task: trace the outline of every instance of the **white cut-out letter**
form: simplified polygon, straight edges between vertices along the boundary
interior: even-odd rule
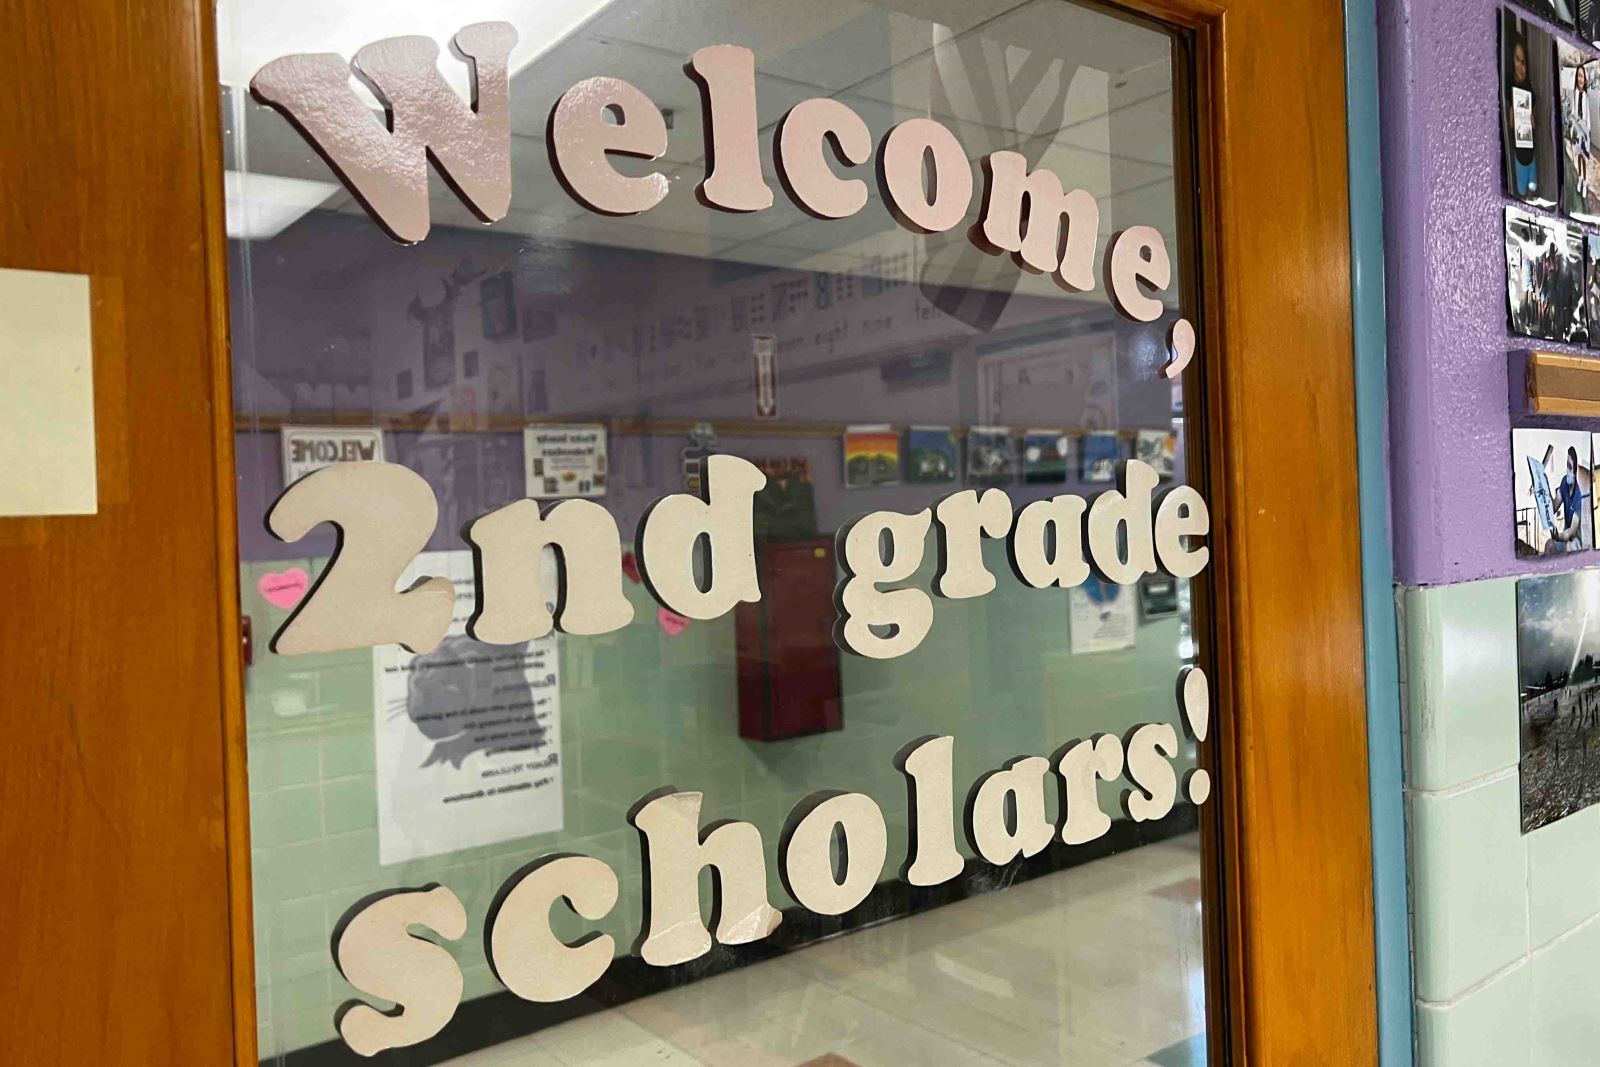
[[[467,630],[474,639],[494,644],[515,644],[544,637],[555,627],[566,633],[585,635],[608,633],[624,627],[633,619],[634,609],[622,591],[620,534],[609,511],[590,500],[561,501],[542,516],[537,501],[525,499],[509,503],[472,522],[464,536],[475,549],[479,603]],[[558,591],[545,589],[540,558],[545,546],[556,546],[561,573]],[[555,613],[546,605],[556,603]]]
[[[989,488],[980,496],[976,490],[961,491],[944,498],[935,508],[935,519],[939,530],[940,566],[933,587],[942,598],[965,599],[986,595],[996,587],[995,577],[984,566],[981,537],[1002,538],[1009,532],[1012,522],[1012,502],[1003,489]]]
[[[661,499],[643,514],[637,538],[639,570],[649,591],[665,607],[691,619],[710,620],[727,613],[739,602],[759,602],[761,595],[755,561],[753,521],[753,496],[766,485],[766,476],[753,464],[741,458],[718,454],[705,458],[703,472],[704,500],[691,494],[673,494]],[[695,546],[703,539],[706,543],[704,589],[695,574]]]
[[[914,118],[896,125],[884,139],[879,153],[879,176],[885,203],[900,224],[916,232],[928,234],[949,230],[964,218],[974,190],[971,166],[964,148],[947,127],[930,118]],[[924,176],[925,160],[929,173],[927,181]]]
[[[508,59],[519,37],[509,22],[487,22],[467,26],[454,36],[455,50],[471,70],[473,105],[462,100],[437,68],[439,45],[427,37],[409,36],[381,40],[360,49],[349,63],[330,53],[290,55],[266,64],[250,81],[256,98],[282,112],[327,162],[374,219],[396,240],[410,244],[425,239],[430,229],[427,171],[429,157],[477,217],[489,223],[504,217],[510,205],[511,185]],[[389,114],[389,129],[373,116],[349,84],[352,67],[379,98]]]
[[[1164,572],[1176,578],[1193,578],[1203,571],[1209,560],[1209,548],[1203,545],[1190,549],[1185,549],[1183,538],[1204,536],[1210,533],[1208,505],[1198,491],[1189,485],[1174,487],[1162,495],[1155,517],[1154,542]]]
[[[430,652],[444,638],[454,613],[454,587],[447,577],[429,577],[403,593],[395,591],[398,580],[430,538],[437,523],[437,503],[431,488],[421,476],[402,465],[384,462],[337,463],[310,473],[287,488],[265,517],[269,532],[282,541],[298,541],[324,521],[339,529],[340,539],[319,580],[272,640],[272,651],[284,655],[343,650],[397,643],[416,653]]]
[[[926,537],[932,517],[928,508],[912,515],[877,511],[841,528],[836,537],[836,551],[845,574],[836,592],[841,611],[835,626],[835,641],[846,651],[871,658],[886,659],[903,655],[917,648],[932,627],[933,605],[928,593],[914,587],[879,591],[877,584],[905,581],[917,571],[922,561]],[[889,538],[889,559],[885,560],[880,541]],[[873,632],[873,627],[892,628],[885,636]]]
[[[907,781],[910,842],[909,856],[900,873],[902,879],[915,886],[929,886],[941,884],[961,874],[966,864],[956,846],[954,826],[953,761],[954,738],[947,735],[920,739],[903,748],[894,761]]]
[[[969,842],[978,855],[990,864],[1003,865],[1017,858],[1035,855],[1049,845],[1056,831],[1045,815],[1045,783],[1051,762],[1043,757],[1027,757],[1011,761],[1004,769],[987,774],[976,783],[969,797],[967,823]]]
[[[555,104],[549,125],[550,149],[555,172],[571,195],[596,212],[617,216],[637,214],[652,208],[666,196],[670,186],[666,177],[658,172],[632,178],[619,173],[607,158],[608,152],[651,160],[659,159],[669,146],[667,129],[661,111],[643,92],[624,80],[608,77],[591,77],[570,88]],[[618,119],[608,123],[607,113]]]
[[[454,942],[466,932],[466,913],[457,895],[442,885],[388,893],[349,914],[335,936],[333,955],[339,971],[359,992],[399,1005],[397,1012],[384,1012],[358,1000],[345,1003],[337,1017],[337,1030],[350,1048],[362,1056],[372,1056],[386,1049],[412,1046],[438,1034],[453,1016],[461,1000],[465,977],[452,955],[439,945],[408,932],[412,925],[423,926]]]
[[[537,1002],[556,1002],[580,994],[602,976],[614,957],[614,939],[607,935],[593,935],[571,946],[556,938],[550,927],[550,909],[558,899],[564,899],[579,916],[592,921],[604,918],[617,903],[619,880],[609,864],[583,855],[564,855],[537,861],[512,876],[486,923],[486,948],[489,965],[500,982],[519,998]]]
[[[1108,581],[1120,585],[1132,584],[1156,569],[1152,524],[1152,497],[1160,478],[1152,466],[1137,460],[1129,460],[1122,468],[1120,489],[1105,491],[1090,504],[1087,525],[1087,539],[1095,570]]]
[[[1086,843],[1098,839],[1110,829],[1111,821],[1100,806],[1098,780],[1114,780],[1123,772],[1124,752],[1121,740],[1114,735],[1103,734],[1094,738],[1076,742],[1066,747],[1057,764],[1058,772],[1064,782],[1067,808],[1061,838],[1064,843],[1073,845]]]
[[[1124,792],[1123,808],[1134,822],[1152,821],[1165,817],[1173,808],[1177,793],[1177,779],[1170,761],[1178,755],[1176,730],[1171,724],[1164,723],[1139,725],[1128,732],[1125,744],[1126,777],[1137,788]]]
[[[781,180],[796,205],[817,217],[835,219],[853,215],[863,207],[868,199],[867,183],[859,179],[842,179],[835,175],[825,157],[824,142],[831,142],[842,161],[854,167],[869,160],[873,148],[870,131],[858,114],[842,102],[831,98],[812,98],[794,106],[780,122],[777,133],[776,160]]]
[[[717,826],[702,838],[699,817],[703,796],[699,791],[660,794],[636,807],[629,820],[640,831],[647,898],[638,954],[652,966],[670,966],[698,958],[713,946],[700,910],[699,873],[707,865],[715,869],[716,941],[725,944],[745,944],[765,938],[782,923],[782,915],[768,903],[765,859],[760,831],[751,823],[732,821]]]
[[[697,190],[706,206],[742,213],[770,208],[774,195],[763,179],[759,144],[754,57],[749,48],[725,44],[703,48],[694,53],[685,69],[701,90],[707,151],[707,174]]]
[[[1052,587],[1070,588],[1081,584],[1089,577],[1090,569],[1084,558],[1083,525],[1086,502],[1076,495],[1061,495],[1051,499],[1031,502],[1018,513],[1008,544],[1010,562],[1018,578],[1033,589]]]
[[[887,855],[887,829],[882,811],[870,797],[859,793],[823,793],[807,796],[791,811],[780,848],[780,877],[789,895],[800,905],[819,915],[840,915],[861,904],[876,885]],[[836,828],[841,835],[840,862],[843,868],[843,880],[835,880],[831,851]]]
[[[1095,250],[1098,243],[1100,211],[1096,199],[1081,188],[1065,194],[1058,175],[1044,167],[1029,172],[1026,158],[1017,152],[1001,151],[986,156],[987,189],[984,214],[974,235],[988,252],[1012,252],[1018,264],[1039,273],[1052,273],[1062,286],[1073,291],[1089,291],[1095,287]]]
[[[1160,317],[1166,308],[1160,299],[1146,295],[1140,287],[1140,281],[1148,282],[1156,291],[1164,291],[1172,281],[1170,260],[1160,231],[1150,226],[1135,226],[1118,233],[1112,240],[1108,263],[1108,286],[1116,306],[1126,316],[1139,322],[1152,322]]]

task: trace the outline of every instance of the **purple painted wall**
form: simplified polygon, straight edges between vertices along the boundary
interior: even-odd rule
[[[1507,326],[1503,196],[1500,170],[1498,20],[1502,4],[1491,0],[1378,0],[1388,302],[1391,465],[1396,580],[1404,584],[1431,585],[1600,563],[1594,553],[1543,560],[1517,560],[1513,546],[1508,353],[1530,348],[1590,354],[1589,350],[1513,336]],[[1591,421],[1545,420],[1518,424],[1595,429]],[[1571,32],[1543,23],[1555,35],[1576,42]]]

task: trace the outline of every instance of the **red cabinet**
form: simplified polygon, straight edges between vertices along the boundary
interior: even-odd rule
[[[832,593],[836,578],[833,543],[828,537],[790,542],[757,542],[756,551],[762,598],[757,604],[740,603],[736,613],[740,737],[750,740],[771,741],[842,729],[842,704],[839,657],[831,635]]]

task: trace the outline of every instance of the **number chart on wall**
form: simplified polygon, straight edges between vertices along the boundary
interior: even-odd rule
[[[794,4],[605,0],[558,5],[482,0],[423,12],[226,0],[218,32],[226,134],[242,591],[255,642],[246,676],[259,1053],[265,1063],[343,1063],[402,1049],[408,1063],[470,1063],[481,1049],[541,1062],[811,1063],[1165,1062],[1205,1052],[1206,925],[1216,920],[1200,831],[1214,816],[1212,640],[1194,605],[1212,576],[1213,517],[1187,436],[1205,356],[1197,340],[1175,33],[1059,0]]]

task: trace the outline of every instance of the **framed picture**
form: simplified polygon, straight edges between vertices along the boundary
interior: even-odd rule
[[[500,339],[516,335],[518,329],[517,308],[515,302],[513,273],[509,270],[500,272],[487,278],[480,283],[480,295],[482,315],[482,334],[487,339]]]
[[[1519,769],[1522,833],[1528,833],[1600,801],[1600,744],[1591,743],[1600,737],[1600,617],[1600,570],[1586,569],[1521,579],[1516,589],[1519,739]]]
[[[1587,343],[1588,329],[1583,305],[1585,244],[1583,232],[1558,221],[1543,218],[1512,208],[1506,208],[1505,236],[1509,327],[1513,332],[1531,337],[1576,344]]]
[[[1548,33],[1507,8],[1501,12],[1501,113],[1504,185],[1507,195],[1541,207],[1556,205],[1556,165],[1553,127],[1555,112],[1551,98],[1555,86],[1553,41]]]
[[[1522,429],[1512,430],[1514,544],[1517,557],[1543,557],[1590,551],[1594,546],[1591,434],[1585,431]]]

